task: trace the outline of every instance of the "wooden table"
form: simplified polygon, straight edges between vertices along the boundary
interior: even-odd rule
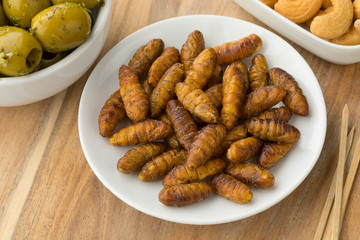
[[[0,108],[0,239],[12,238],[17,239],[312,239],[314,235],[337,162],[341,115],[341,111],[345,103],[349,104],[350,114],[350,126],[356,124],[360,114],[359,108],[360,96],[360,63],[346,66],[335,65],[318,58],[300,47],[289,42],[296,48],[309,64],[318,79],[325,98],[327,108],[328,126],[327,135],[322,153],[315,167],[301,185],[289,196],[273,207],[255,216],[231,223],[208,226],[194,226],[169,222],[146,215],[127,205],[107,190],[94,174],[88,164],[81,149],[78,133],[78,107],[83,87],[92,69],[74,84],[55,96],[37,103],[18,107]],[[267,27],[230,0],[113,0],[111,29],[107,41],[99,59],[117,43],[130,34],[147,25],[164,19],[191,14],[211,14],[228,16],[242,19]],[[341,232],[341,239],[360,239],[360,175],[355,180]]]

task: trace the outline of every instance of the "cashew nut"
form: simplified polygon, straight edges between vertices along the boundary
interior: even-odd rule
[[[337,44],[346,45],[356,45],[360,44],[360,19],[358,19],[351,27],[347,32],[338,38],[330,40],[332,42]]]
[[[324,13],[324,10],[320,9],[316,14],[316,15],[311,18],[307,21],[306,20],[306,24],[309,28],[311,24],[311,23],[315,17]]]
[[[261,2],[268,6],[272,8],[274,8],[275,3],[279,1],[277,0],[260,0]]]
[[[360,19],[357,19],[354,23],[354,27],[359,31],[360,31]]]
[[[323,1],[324,0],[279,0],[275,5],[274,7],[275,11],[276,11],[287,18],[296,23],[301,23],[305,22],[311,18],[317,13],[320,8]]]
[[[360,19],[360,0],[354,0],[353,2],[354,14],[354,18],[356,19]]]
[[[331,0],[323,0],[322,7],[322,9],[326,9],[332,6]]]
[[[353,6],[351,0],[331,0],[333,6],[324,10],[323,14],[316,16],[313,20],[310,26],[310,31],[315,35],[322,38],[329,39],[333,39],[339,37],[345,33],[349,28],[352,23],[353,17]]]

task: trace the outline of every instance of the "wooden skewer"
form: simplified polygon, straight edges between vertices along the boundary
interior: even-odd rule
[[[353,126],[348,135],[347,141],[346,152],[346,159],[348,158],[351,148],[354,136],[355,128],[355,126]]]
[[[351,190],[356,174],[360,160],[360,136],[357,141],[355,150],[351,163],[349,170],[349,172],[346,178],[343,195],[342,200],[341,212],[340,217],[340,230],[344,217],[344,215],[346,210],[347,204]],[[333,230],[333,226],[331,226],[330,231],[328,231],[326,235],[325,234],[324,239],[330,239],[330,236]]]
[[[343,191],[344,172],[346,156],[346,147],[348,123],[349,112],[348,111],[348,107],[347,103],[343,109],[342,116],[340,146],[336,177],[335,199],[333,207],[334,212],[333,219],[333,223],[332,240],[337,240],[339,236],[340,228],[340,222],[341,206]]]
[[[325,229],[331,209],[333,202],[335,194],[336,176],[337,168],[333,177],[327,197],[321,215],[316,232],[314,238],[314,240],[319,240],[321,239]],[[351,147],[355,130],[354,126],[349,133],[347,139],[346,154],[346,158],[348,157]]]
[[[346,179],[344,189],[342,201],[343,202],[341,210],[341,220],[340,224],[342,224],[343,219],[349,197],[353,183],[355,178],[359,163],[360,157],[360,137],[357,142],[355,151],[354,156],[351,163],[349,170],[349,172]]]

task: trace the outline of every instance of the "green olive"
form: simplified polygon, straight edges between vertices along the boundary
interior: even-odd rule
[[[79,4],[71,3],[66,2],[66,3],[55,5],[44,10],[39,13],[33,18],[30,31],[34,33],[42,45],[44,50],[51,53],[55,53],[69,50],[78,46],[88,38],[91,30],[91,16],[87,10]]]
[[[0,26],[8,25],[7,24],[7,19],[4,12],[2,5],[0,3]]]
[[[19,26],[25,28],[29,28],[31,25],[31,19],[38,13],[46,8],[50,7],[51,5],[51,1],[49,0],[3,0],[3,6],[5,13],[7,17],[15,26]]]
[[[42,49],[41,45],[38,40],[27,31],[21,28],[12,26],[4,26],[0,28],[0,73],[7,76],[19,76],[27,74],[32,72],[39,64],[41,60],[42,56]]]
[[[86,7],[87,9],[91,9],[100,4],[104,1],[102,0],[51,0],[54,5],[57,4],[68,2],[75,3],[79,3]]]

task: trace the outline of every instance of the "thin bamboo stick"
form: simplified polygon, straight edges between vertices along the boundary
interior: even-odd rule
[[[340,217],[340,230],[344,217],[344,216],[346,209],[351,190],[356,174],[360,160],[360,136],[357,141],[355,151],[349,168],[349,172],[346,178],[343,195],[342,200],[341,212]],[[331,234],[333,230],[333,226],[330,226],[330,231],[327,231],[324,236],[324,239],[330,239]]]
[[[344,172],[346,156],[346,147],[347,135],[349,112],[347,103],[343,109],[342,116],[341,131],[340,142],[340,146],[338,162],[336,175],[336,179],[335,198],[333,207],[334,213],[332,221],[333,223],[332,240],[336,240],[339,238],[340,226],[341,205],[343,192]]]
[[[333,176],[329,191],[323,208],[316,232],[314,238],[314,240],[321,240],[323,234],[326,226],[331,209],[333,202],[335,194],[336,176],[336,171],[335,169],[335,173]],[[355,130],[354,126],[349,133],[347,139],[346,154],[346,158],[348,157],[351,147],[354,135]]]

